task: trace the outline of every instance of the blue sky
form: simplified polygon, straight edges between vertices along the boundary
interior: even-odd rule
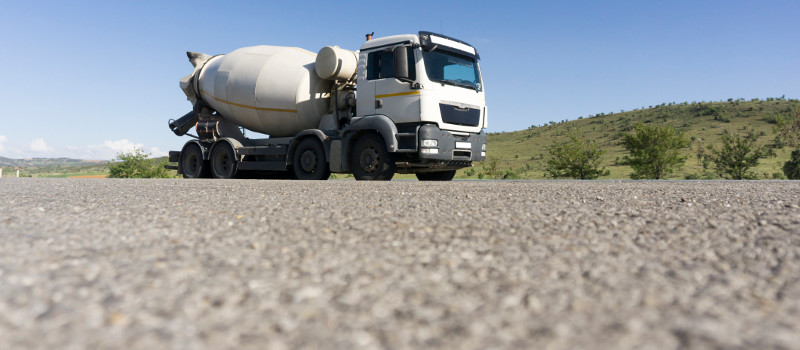
[[[0,156],[15,158],[42,157],[67,157],[87,159],[111,159],[118,151],[137,146],[159,156],[180,148],[187,139],[174,136],[167,128],[167,119],[179,117],[192,108],[178,86],[178,80],[193,68],[184,55],[187,50],[216,54],[226,53],[240,47],[264,44],[301,47],[314,52],[329,44],[356,51],[363,42],[365,33],[375,31],[375,37],[416,32],[420,30],[439,31],[473,44],[480,52],[490,114],[489,132],[510,131],[555,121],[643,107],[664,102],[707,101],[735,98],[774,97],[800,98],[800,1],[541,1],[519,2],[485,1],[409,1],[401,2],[291,1],[30,1],[0,1]]]

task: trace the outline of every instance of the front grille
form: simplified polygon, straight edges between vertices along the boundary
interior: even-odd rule
[[[472,108],[460,108],[456,106],[445,104],[440,104],[440,111],[443,122],[450,124],[469,126],[478,126],[480,122],[480,109]]]

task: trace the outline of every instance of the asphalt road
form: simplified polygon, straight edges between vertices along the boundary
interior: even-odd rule
[[[719,182],[537,181],[421,183],[412,180],[374,183],[348,181],[182,180],[2,179],[0,190],[0,348],[58,348],[217,349],[221,348],[316,349],[525,348],[529,349],[684,348],[800,349],[800,181]]]

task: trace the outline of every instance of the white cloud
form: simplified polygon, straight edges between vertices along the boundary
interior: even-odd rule
[[[112,160],[116,158],[118,154],[123,152],[128,153],[132,152],[136,149],[139,149],[153,157],[159,157],[168,155],[168,152],[162,151],[157,147],[149,146],[126,139],[114,140],[106,140],[101,144],[79,145],[57,145],[51,146],[42,138],[37,138],[26,144],[16,145],[4,135],[0,135],[0,156],[15,159],[20,159],[36,157],[64,157],[76,159],[91,160]]]
[[[128,153],[132,152],[136,149],[142,149],[143,144],[134,143],[126,139],[121,140],[113,141],[108,140],[104,142],[103,146],[117,153],[123,152]]]
[[[110,160],[116,158],[119,153],[130,153],[138,149],[146,153],[150,154],[150,157],[155,157],[166,156],[167,152],[162,151],[155,147],[145,147],[143,144],[134,142],[127,139],[119,140],[106,140],[102,144],[82,146],[66,146],[67,157],[74,158],[92,160]]]
[[[31,151],[39,153],[41,153],[53,151],[53,148],[48,146],[45,141],[41,138],[37,138],[32,141],[29,146],[31,150]]]
[[[149,149],[149,153],[150,153],[152,157],[157,157],[168,156],[168,152],[159,150],[157,147],[150,147]]]

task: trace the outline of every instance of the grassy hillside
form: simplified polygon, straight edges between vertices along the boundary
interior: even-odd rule
[[[0,157],[0,166],[3,170],[3,177],[12,177],[16,176],[16,170],[19,169],[21,177],[34,177],[57,178],[82,176],[83,177],[93,177],[103,175],[108,175],[111,162],[104,161],[81,160],[62,158],[44,158],[22,159],[12,159]],[[168,157],[155,158],[156,163],[168,161]],[[172,175],[177,175],[175,170],[168,170]]]
[[[16,176],[16,170],[20,169],[20,176],[47,177],[65,177],[79,175],[89,175],[106,174],[108,171],[108,161],[87,160],[83,160],[64,158],[45,158],[13,159],[0,157],[0,166],[3,170],[3,177],[11,177]]]
[[[619,143],[619,133],[630,131],[635,123],[662,125],[667,124],[682,132],[693,141],[691,147],[683,149],[682,153],[689,156],[683,167],[667,178],[672,179],[684,179],[688,174],[704,178],[716,178],[710,168],[705,171],[696,155],[698,150],[710,145],[719,145],[723,129],[733,133],[748,131],[761,135],[759,143],[769,143],[774,139],[776,122],[779,118],[792,119],[800,106],[800,101],[781,98],[771,98],[764,100],[754,99],[746,102],[742,99],[717,102],[697,102],[667,103],[635,110],[597,115],[570,121],[552,122],[542,126],[532,126],[526,130],[488,134],[487,156],[497,158],[501,170],[511,170],[522,178],[531,179],[545,179],[545,169],[549,154],[548,149],[553,143],[566,141],[569,133],[574,132],[582,137],[594,140],[606,151],[602,161],[611,174],[600,179],[628,179],[631,172],[630,167],[616,164],[627,152]],[[782,164],[789,159],[790,148],[777,149],[777,157],[762,160],[755,171],[761,179],[772,179],[774,174],[781,173]],[[456,178],[477,178],[484,165],[477,164],[471,169],[460,170]]]

